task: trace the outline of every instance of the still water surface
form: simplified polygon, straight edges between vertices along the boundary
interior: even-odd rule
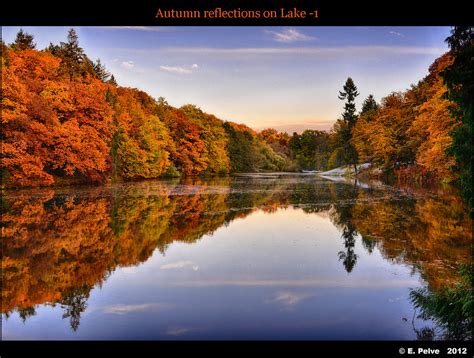
[[[3,250],[2,331],[3,339],[363,339],[418,339],[429,331],[442,338],[444,330],[433,321],[421,319],[410,298],[410,290],[425,287],[434,292],[457,280],[457,264],[469,261],[472,223],[459,197],[447,192],[424,192],[351,182],[337,182],[313,176],[291,175],[262,175],[230,178],[151,181],[106,187],[7,191],[3,196]]]

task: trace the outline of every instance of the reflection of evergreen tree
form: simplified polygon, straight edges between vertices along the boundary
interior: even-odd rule
[[[85,311],[87,307],[87,300],[89,297],[91,287],[87,286],[81,286],[83,287],[74,288],[70,291],[65,294],[62,299],[60,303],[62,307],[65,311],[63,315],[63,319],[68,318],[70,319],[70,323],[71,329],[75,332],[78,328],[80,324],[81,313]]]
[[[362,240],[362,244],[363,246],[367,251],[370,255],[372,253],[376,245],[376,241],[369,238],[361,235]]]
[[[35,308],[33,306],[31,307],[20,309],[18,311],[20,319],[25,323],[26,319],[30,317],[35,316],[36,314]]]
[[[357,256],[354,251],[355,241],[356,236],[357,232],[352,224],[349,221],[343,229],[342,237],[344,240],[344,246],[347,251],[340,251],[338,254],[339,260],[341,260],[347,272],[350,273],[353,269],[357,261]]]
[[[420,311],[418,318],[425,320],[432,320],[437,323],[438,332],[432,329],[430,334],[435,339],[437,335],[446,340],[468,340],[472,339],[472,332],[473,310],[474,306],[472,282],[472,270],[464,266],[461,270],[461,281],[456,284],[438,291],[433,290],[428,287],[419,289],[411,290],[410,297],[416,309]],[[414,327],[419,338],[426,338],[426,333],[431,329],[425,327],[419,330]]]
[[[355,204],[355,200],[357,197],[357,182],[355,182],[353,186],[346,185],[337,187],[335,194],[336,194],[336,201],[333,207],[333,211],[332,218],[333,222],[342,232],[341,236],[344,242],[345,251],[338,252],[339,261],[342,261],[345,268],[348,273],[352,272],[358,257],[354,250],[356,239],[358,233],[353,222],[353,216],[352,211]]]

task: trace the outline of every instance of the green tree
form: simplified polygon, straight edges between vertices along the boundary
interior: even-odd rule
[[[76,76],[84,75],[87,72],[94,74],[94,67],[91,61],[88,59],[79,43],[77,32],[72,28],[68,31],[67,42],[62,42],[58,45],[49,44],[48,50],[54,55],[61,58],[62,60],[61,66],[63,73],[67,74],[71,80]]]
[[[472,340],[473,307],[474,307],[472,282],[473,278],[472,273],[472,266],[461,265],[460,270],[461,276],[460,281],[455,284],[436,291],[429,287],[425,288],[414,289],[410,291],[410,298],[414,305],[420,312],[418,317],[427,320],[432,320],[443,329],[439,334],[441,339],[450,340]]]
[[[255,161],[256,163],[256,155],[254,145],[254,138],[250,130],[248,130],[243,126],[230,122],[225,122],[223,125],[229,139],[227,146],[227,151],[229,155],[231,166],[231,172],[252,172],[256,170]]]
[[[111,75],[107,82],[108,83],[114,86],[118,86],[118,85],[114,76],[115,75]]]
[[[29,49],[35,49],[36,47],[36,42],[35,44],[34,39],[33,35],[31,35],[25,32],[21,29],[20,29],[16,36],[15,40],[11,45],[12,50],[21,51]]]
[[[60,301],[61,307],[65,310],[62,317],[64,319],[69,318],[72,331],[76,332],[79,327],[80,323],[81,314],[86,310],[88,305],[87,301],[90,295],[91,287],[85,285],[80,287],[74,288],[70,290],[64,294],[62,300]]]
[[[375,99],[371,93],[365,100],[362,106],[362,108],[360,114],[361,115],[367,113],[367,112],[376,110],[380,107],[379,106],[375,100]]]
[[[457,26],[452,29],[451,35],[446,40],[450,47],[454,58],[452,65],[445,69],[441,74],[448,89],[447,98],[457,104],[457,108],[452,108],[452,115],[462,123],[452,132],[453,141],[449,151],[455,158],[456,164],[453,170],[459,174],[463,195],[468,202],[471,208],[471,215],[474,204],[472,183],[473,169],[473,161],[474,149],[473,145],[474,131],[473,106],[474,96],[474,31],[472,26]]]
[[[355,98],[359,95],[357,88],[352,79],[349,77],[343,87],[343,91],[339,91],[339,95],[338,98],[342,100],[346,100],[342,116],[345,126],[341,127],[343,129],[340,134],[343,144],[343,150],[345,162],[347,164],[354,165],[355,172],[357,169],[357,163],[358,161],[357,152],[352,142],[352,130],[354,127],[358,118],[356,114]]]
[[[98,58],[96,62],[92,64],[94,70],[96,74],[96,77],[105,83],[108,82],[109,79],[111,75],[107,70],[103,64],[101,62]],[[115,86],[116,84],[115,80],[114,78]]]
[[[326,132],[315,130],[305,130],[300,136],[295,132],[289,143],[290,149],[292,150],[293,156],[297,162],[299,169],[311,169],[321,170],[326,169],[330,152],[329,149],[329,136]]]

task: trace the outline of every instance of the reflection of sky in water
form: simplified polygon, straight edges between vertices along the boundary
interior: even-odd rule
[[[118,269],[105,282],[101,288],[96,287],[92,292],[78,330],[72,333],[67,319],[62,319],[61,307],[39,306],[36,314],[23,323],[15,312],[3,325],[3,339],[176,339],[183,338],[240,339],[415,339],[412,324],[413,309],[408,300],[409,288],[421,286],[418,274],[412,275],[410,267],[392,263],[383,258],[376,247],[370,255],[357,237],[354,251],[358,255],[357,264],[349,275],[337,255],[344,247],[341,233],[324,213],[308,214],[299,209],[287,208],[270,214],[259,211],[220,227],[211,235],[206,235],[193,244],[174,242],[168,247],[164,257],[157,249],[150,259],[138,266]]]

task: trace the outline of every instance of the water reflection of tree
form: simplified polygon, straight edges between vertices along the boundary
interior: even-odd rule
[[[372,194],[365,191],[359,191],[357,204],[352,208],[353,222],[363,239],[363,244],[371,242],[371,246],[377,246],[384,257],[392,261],[411,265],[430,285],[434,290],[438,290],[447,285],[455,282],[460,278],[454,267],[458,263],[468,263],[470,259],[470,247],[472,239],[472,221],[468,218],[468,213],[460,197],[453,194],[445,193],[435,197],[425,196],[421,198],[388,192],[376,200],[372,200]]]
[[[439,265],[439,260],[449,263],[465,260],[470,242],[470,222],[466,217],[464,209],[456,197],[396,200],[391,193],[365,191],[354,185],[337,184],[319,180],[273,180],[235,179],[232,184],[228,178],[211,182],[195,179],[190,181],[168,183],[154,182],[125,185],[111,189],[103,188],[64,192],[48,190],[37,193],[20,192],[2,201],[3,254],[2,311],[6,318],[16,310],[23,321],[35,314],[35,306],[39,304],[59,304],[65,309],[64,318],[69,318],[73,330],[78,330],[81,314],[86,308],[90,290],[96,285],[101,285],[117,267],[135,265],[147,260],[157,248],[164,253],[168,245],[176,241],[191,243],[238,218],[244,217],[257,210],[269,212],[291,205],[309,214],[327,212],[334,225],[340,229],[345,248],[337,254],[347,272],[352,272],[357,262],[355,246],[357,236],[361,235],[363,246],[370,252],[377,245],[384,257],[417,266],[423,276],[435,290],[455,275],[445,267]],[[426,332],[419,335],[430,336]]]
[[[62,317],[64,319],[69,318],[70,322],[70,326],[73,331],[77,331],[80,323],[81,314],[86,310],[87,306],[87,300],[88,300],[91,288],[90,286],[83,286],[81,287],[74,288],[64,294],[60,302],[61,307],[65,310]]]
[[[57,193],[51,190],[32,193],[26,191],[5,202],[5,214],[2,218],[4,253],[2,260],[3,271],[2,312],[6,318],[15,310],[23,321],[35,314],[35,306],[39,304],[59,305],[65,310],[63,318],[69,318],[71,328],[75,331],[79,328],[81,314],[86,309],[90,290],[96,285],[100,286],[117,267],[133,265],[146,261],[157,248],[162,252],[174,241],[195,242],[204,235],[212,233],[225,223],[255,210],[229,210],[228,183],[220,183],[197,182],[193,180],[193,188],[185,185],[139,184],[125,185],[111,189],[103,188],[85,192]],[[274,195],[280,190],[256,191],[246,198],[248,203],[271,208],[285,200]],[[237,195],[232,203],[236,209],[242,206]]]
[[[355,252],[355,244],[358,233],[353,222],[353,208],[355,204],[357,196],[357,181],[352,185],[346,185],[333,188],[333,192],[336,198],[335,202],[331,211],[331,218],[333,222],[342,232],[341,236],[344,241],[344,251],[339,251],[338,254],[339,260],[342,261],[345,269],[348,273],[352,272],[357,262],[358,255]]]
[[[24,322],[29,318],[36,315],[36,311],[34,307],[25,307],[27,308],[19,309],[18,312],[19,316],[22,321]]]
[[[433,320],[436,324],[435,328],[425,327],[417,329],[414,324],[414,329],[417,334],[418,339],[431,339],[440,338],[446,340],[468,340],[472,339],[472,334],[473,312],[474,306],[472,280],[472,266],[470,270],[463,266],[460,282],[438,291],[433,290],[429,286],[424,288],[414,289],[410,291],[410,298],[418,312],[417,318],[424,320]]]

